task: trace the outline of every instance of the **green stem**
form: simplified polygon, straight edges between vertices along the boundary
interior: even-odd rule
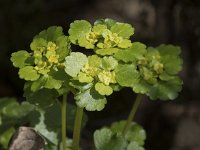
[[[130,126],[133,119],[134,119],[135,115],[140,103],[141,103],[142,97],[143,95],[142,94],[138,94],[132,107],[131,111],[129,115],[126,123],[122,132],[122,134],[124,137],[126,133]]]
[[[67,141],[66,134],[66,114],[67,100],[67,95],[63,95],[63,97],[61,109],[61,113],[62,123],[61,121],[62,127],[62,144],[63,150],[65,150],[66,146],[66,139]]]
[[[83,114],[83,108],[81,108],[77,106],[76,113],[75,122],[73,134],[73,139],[72,150],[78,150],[79,148],[80,134],[82,120]]]

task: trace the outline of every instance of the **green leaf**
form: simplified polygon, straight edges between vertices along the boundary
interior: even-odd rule
[[[127,150],[145,150],[143,147],[139,146],[137,142],[132,142],[128,145]]]
[[[23,79],[27,80],[28,81],[33,81],[37,80],[40,76],[34,68],[33,66],[25,66],[27,67],[20,68],[19,72],[18,73],[20,78]]]
[[[146,46],[143,44],[139,42],[134,42],[131,47],[125,50],[121,50],[117,52],[117,53],[113,56],[119,60],[121,60],[125,62],[134,62],[140,58],[143,57],[143,56],[146,52]]]
[[[133,91],[136,93],[147,94],[148,96],[149,90],[151,87],[151,85],[142,79],[140,79],[140,81],[132,86]]]
[[[15,131],[16,130],[12,127],[10,128],[3,132],[5,133],[1,134],[0,139],[0,143],[3,147],[5,149],[9,148],[8,147],[9,142],[12,136]]]
[[[33,60],[30,54],[31,53],[26,52],[28,51],[23,50],[16,52],[12,53],[11,57],[11,61],[12,61],[14,66],[20,68],[25,67],[23,66],[31,65],[33,64]]]
[[[156,99],[167,100],[171,100],[175,99],[178,95],[178,92],[180,92],[182,88],[182,80],[179,78],[177,77],[173,79],[168,81],[160,81],[156,84],[150,89],[149,94],[150,98],[154,100]]]
[[[132,35],[134,34],[134,28],[129,24],[125,23],[121,23],[117,22],[116,24],[111,27],[111,31],[118,34],[120,36],[125,37],[123,38],[128,38]]]
[[[45,110],[44,119],[45,117],[44,123],[45,123],[47,128],[49,131],[53,131],[57,132],[61,130],[60,128],[61,126],[61,113],[60,104],[56,103],[55,104]],[[66,111],[67,117],[67,129],[73,131],[74,126],[75,118],[76,107],[70,104],[67,104],[67,113]],[[86,125],[87,119],[87,117],[85,113],[83,114],[82,125],[81,123],[82,127],[82,128]]]
[[[160,54],[158,50],[158,49],[152,47],[148,47],[147,50],[147,54],[145,56],[146,58],[152,61],[152,60],[156,59],[156,56],[159,61],[160,57]]]
[[[109,30],[116,22],[116,21],[109,18],[105,18],[107,19],[100,19],[96,21],[95,21],[94,25],[99,25],[97,24],[106,25]]]
[[[95,50],[95,53],[103,56],[108,55],[112,55],[118,52],[120,50],[117,48],[110,48],[106,49],[99,49]]]
[[[82,20],[77,20],[72,23],[70,25],[69,33],[69,37],[72,43],[75,44],[79,44],[77,43],[78,39],[80,39],[82,37],[86,36],[86,34],[90,32],[92,27],[90,23],[88,21]]]
[[[78,42],[79,46],[84,47],[87,49],[93,49],[95,47],[94,44],[90,43],[85,37],[80,37],[78,40]]]
[[[96,130],[94,133],[94,138],[95,148],[96,146],[97,150],[99,150],[103,149],[106,144],[108,144],[108,143],[112,137],[113,135],[113,134],[111,130],[107,128],[102,128],[104,129]]]
[[[5,98],[0,98],[0,114],[2,110],[2,109],[9,105],[9,104],[14,103],[16,102],[16,98],[10,97],[3,97]]]
[[[5,117],[14,118],[19,118],[19,119],[24,117],[32,111],[33,111],[35,107],[27,102],[22,102],[21,105],[17,102],[16,101],[11,103],[10,104],[3,108],[2,113]]]
[[[56,80],[65,81],[69,81],[70,80],[70,76],[68,76],[68,75],[64,70],[64,68],[61,69],[57,68],[56,69],[52,69],[49,73],[50,77],[51,75],[53,79],[54,78]]]
[[[41,110],[40,111],[39,123],[34,126],[34,129],[38,132],[49,141],[54,144],[57,145],[58,145],[58,133],[54,131],[49,130],[48,131],[47,126],[44,121],[45,121],[45,116],[44,114],[45,112]]]
[[[130,126],[125,135],[125,139],[130,142],[137,142],[140,146],[144,145],[144,142],[146,138],[146,133],[145,131],[141,126],[134,122],[132,122],[131,126]],[[126,124],[126,121],[119,121],[121,122],[116,122],[111,125],[111,129],[113,133],[117,133],[121,135],[122,132]]]
[[[68,37],[66,36],[62,36],[58,38],[57,37],[56,44],[58,47],[58,49],[56,49],[56,52],[59,56],[59,62],[64,60],[66,56],[68,56],[69,55],[71,50],[70,47],[70,41]]]
[[[113,90],[114,91],[120,91],[123,87],[118,84],[112,84],[110,85],[109,85]]]
[[[116,75],[116,79],[118,83],[122,86],[128,87],[132,87],[134,84],[138,83],[139,79],[139,74],[137,70],[136,71],[136,66],[133,64],[119,64],[116,69],[115,71]]]
[[[113,70],[117,67],[118,63],[116,59],[111,56],[107,57],[103,57],[102,61],[102,65],[103,69],[108,70],[108,71]]]
[[[159,51],[162,56],[171,55],[172,56],[176,56],[180,54],[181,52],[181,51],[180,47],[172,45],[167,45],[163,44],[161,45],[157,47],[156,47]]]
[[[118,47],[122,48],[126,48],[131,47],[132,43],[131,45],[131,40],[125,39],[123,39],[118,45]]]
[[[159,75],[159,78],[162,80],[166,81],[171,80],[175,78],[175,76],[170,75],[165,72],[163,72],[163,73]]]
[[[76,95],[75,100],[76,98],[76,102],[79,107],[83,107],[88,111],[101,111],[105,106],[105,105],[107,102],[105,97],[101,95],[97,92],[96,92],[94,88],[91,88],[87,90]]]
[[[34,37],[35,39],[38,38],[42,38],[48,41],[52,41],[55,42],[56,41],[58,37],[63,36],[63,31],[62,27],[58,26],[52,26],[47,29],[40,32],[39,35],[38,35]]]
[[[15,98],[5,97],[7,98],[1,98],[0,101],[0,116],[1,120],[0,127],[0,133],[6,129],[7,129],[13,125],[18,124],[16,123],[21,123],[24,118],[26,118],[27,115],[32,112],[35,108],[34,106],[27,102],[22,102],[20,105]]]
[[[51,89],[57,89],[61,88],[62,84],[62,81],[56,79],[49,75],[45,77],[46,79],[46,81],[44,85],[44,88]]]
[[[59,94],[55,91],[57,90],[50,89],[46,89],[44,88],[35,92],[32,92],[31,90],[31,86],[30,88],[31,84],[30,83],[26,83],[24,87],[24,95],[26,98],[26,100],[32,104],[33,104],[40,107],[41,108],[46,108],[50,106],[54,103],[55,103],[56,99],[58,95]]]
[[[78,74],[78,78],[79,82],[84,83],[90,83],[95,79],[92,77],[87,75],[87,74],[81,72]]]
[[[161,57],[161,62],[163,63],[165,71],[169,74],[171,75],[175,75],[181,71],[182,69],[183,60],[179,57],[172,55],[173,56],[168,55],[166,56]]]
[[[36,51],[44,51],[47,45],[47,41],[45,39],[41,38],[38,38],[34,39],[30,45],[31,50]]]
[[[82,83],[76,80],[71,80],[69,83],[70,86],[74,87],[74,88],[79,90],[80,92],[81,93],[82,93],[91,88],[92,88],[93,84],[94,83],[89,83],[85,84],[87,83]]]
[[[40,77],[40,78],[35,81],[32,82],[31,87],[31,91],[34,92],[38,91],[38,90],[42,89],[47,79],[48,78],[46,78],[43,76]]]
[[[107,28],[107,26],[106,25],[98,24],[96,25],[94,25],[92,29],[93,32],[98,32],[96,33],[102,34]]]
[[[65,72],[69,75],[73,77],[76,77],[85,64],[88,62],[87,56],[79,52],[72,52],[71,55],[66,57],[65,60],[65,64],[64,62],[65,68]]]
[[[90,55],[92,56],[88,56],[88,64],[92,67],[97,67],[97,68],[101,66],[102,64],[102,58],[101,58],[96,55]]]
[[[105,85],[102,83],[96,83],[95,85],[95,89],[99,94],[103,95],[107,95],[108,96],[112,94],[113,93],[113,89],[109,86]]]
[[[113,134],[111,130],[107,128],[102,128],[104,129],[96,130],[94,133],[94,140],[95,146],[97,149],[98,150],[125,150],[127,145],[127,143],[124,138],[120,136],[115,136],[117,135]]]

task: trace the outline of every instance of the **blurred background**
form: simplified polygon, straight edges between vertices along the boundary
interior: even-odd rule
[[[10,61],[10,57],[11,53],[23,49],[28,50],[33,37],[42,30],[52,25],[59,25],[63,27],[66,34],[69,27],[70,23],[77,19],[84,19],[89,20],[92,24],[96,19],[105,18],[111,18],[122,22],[126,22],[133,25],[136,29],[132,40],[144,43],[148,46],[156,46],[162,43],[178,45],[182,48],[182,56],[184,60],[183,70],[180,75],[184,81],[183,89],[176,101],[152,101],[145,98],[142,103],[135,120],[140,123],[147,130],[146,150],[200,150],[200,58],[200,1],[198,0],[33,0],[0,0],[0,92],[0,97],[16,97],[22,100],[24,81],[18,78],[17,69],[13,67]],[[135,96],[130,89],[125,89],[120,92],[108,97],[108,103],[105,109],[101,112],[87,112],[89,119],[87,125],[82,133],[82,144],[86,150],[92,145],[92,134],[95,129],[108,125],[114,121],[126,118],[134,100]]]

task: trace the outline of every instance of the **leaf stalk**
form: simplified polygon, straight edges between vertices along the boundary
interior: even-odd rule
[[[123,130],[122,129],[122,134],[124,137],[129,128],[132,122],[132,121],[134,118],[140,104],[143,96],[142,94],[138,94],[133,105],[127,120]]]
[[[75,122],[73,134],[73,139],[72,150],[78,150],[79,148],[80,134],[81,126],[83,115],[83,108],[82,108],[78,106],[77,105],[76,111]]]

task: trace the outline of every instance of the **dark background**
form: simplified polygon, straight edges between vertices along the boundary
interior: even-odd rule
[[[136,30],[132,40],[144,43],[148,46],[156,46],[162,43],[170,43],[181,46],[182,50],[182,56],[184,60],[183,70],[181,74],[184,84],[182,92],[176,101],[171,102],[151,101],[145,98],[136,117],[136,121],[143,125],[147,132],[147,138],[145,146],[147,150],[200,150],[200,98],[199,94],[200,90],[200,61],[199,57],[200,51],[200,0],[0,0],[0,97],[13,96],[22,99],[24,81],[18,78],[17,69],[13,67],[10,61],[10,56],[12,52],[25,49],[28,50],[32,37],[42,30],[52,25],[59,25],[63,27],[66,34],[70,23],[77,19],[86,19],[93,23],[96,19],[103,18],[111,18],[115,20],[132,24]],[[135,96],[130,89],[126,89],[109,97],[108,98],[108,103],[105,109],[101,112],[88,112],[89,120],[87,125],[82,133],[82,143],[86,150],[92,145],[92,134],[95,129],[108,124],[114,121],[126,118],[133,102]]]

